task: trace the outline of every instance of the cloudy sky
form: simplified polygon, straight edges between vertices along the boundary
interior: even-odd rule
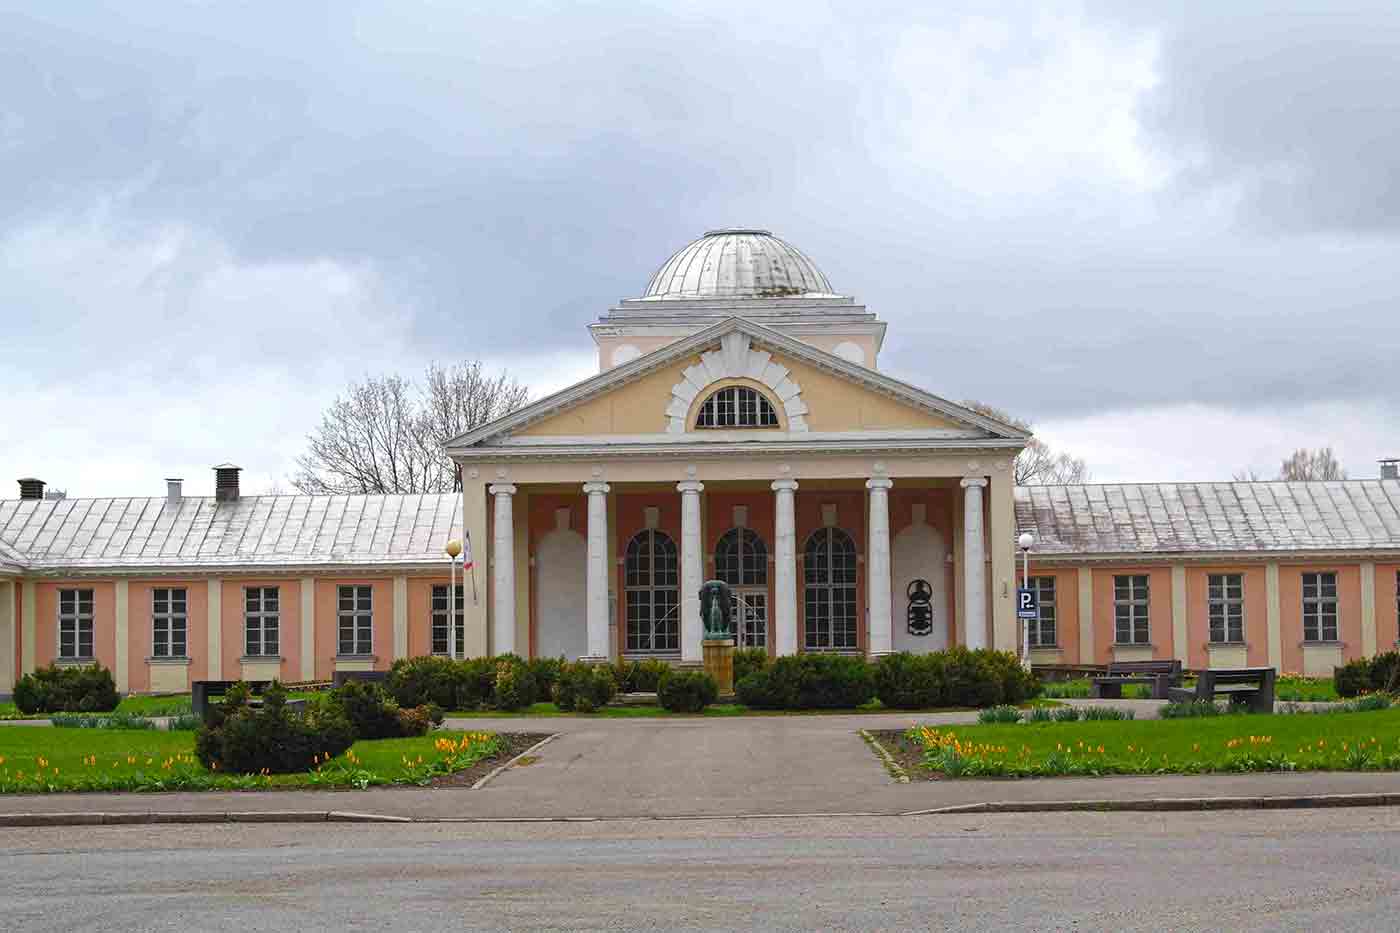
[[[543,394],[591,373],[594,358],[584,326],[620,297],[636,295],[666,256],[709,227],[762,225],[804,249],[834,282],[890,322],[882,368],[950,398],[981,398],[1031,419],[1046,440],[1087,458],[1096,481],[1225,479],[1246,466],[1270,475],[1291,448],[1332,444],[1353,476],[1376,476],[1375,459],[1400,451],[1400,5],[1390,2],[1243,3],[866,3],[503,3],[16,3],[0,0],[0,483],[35,474],[75,495],[160,494],[170,474],[207,493],[212,463],[233,459],[245,468],[245,488],[281,487],[320,412],[352,378],[473,356],[508,368]]]

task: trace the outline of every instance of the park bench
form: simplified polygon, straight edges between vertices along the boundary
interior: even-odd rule
[[[230,680],[206,680],[191,682],[191,698],[192,712],[207,722],[212,699],[224,696],[233,685],[239,682]],[[254,697],[248,705],[259,708],[262,704],[261,697],[271,685],[273,681],[246,681]],[[290,709],[302,709],[305,705],[305,700],[289,700],[286,705]]]
[[[1276,673],[1275,668],[1242,668],[1238,669],[1212,669],[1199,671],[1195,687],[1174,687],[1169,690],[1168,698],[1174,702],[1213,702],[1216,696],[1227,696],[1232,705],[1246,705],[1255,713],[1273,713],[1275,695]]]
[[[1167,699],[1169,689],[1180,684],[1183,675],[1181,662],[1177,660],[1152,660],[1150,661],[1118,662],[1110,663],[1105,674],[1091,678],[1090,696],[1096,698],[1121,698],[1123,684],[1145,684],[1151,688],[1151,696],[1155,699]]]
[[[335,671],[333,675],[332,686],[338,688],[350,681],[358,681],[385,684],[391,673],[387,671]]]

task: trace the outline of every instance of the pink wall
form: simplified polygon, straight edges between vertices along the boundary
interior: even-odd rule
[[[1302,588],[1302,574],[1310,572],[1337,572],[1338,622],[1338,636],[1343,646],[1343,656],[1347,661],[1361,656],[1360,610],[1360,569],[1358,564],[1332,563],[1285,566],[1280,567],[1280,596],[1282,648],[1282,672],[1299,672],[1303,671]]]
[[[1149,639],[1155,659],[1169,659],[1174,657],[1172,610],[1171,572],[1169,567],[1135,566],[1093,570],[1094,604],[1095,659],[1097,663],[1107,663],[1112,660],[1115,636],[1114,577],[1121,575],[1147,575],[1149,579]]]
[[[1213,574],[1238,574],[1243,576],[1244,622],[1244,636],[1247,649],[1247,663],[1253,666],[1266,666],[1268,658],[1267,597],[1266,569],[1262,566],[1221,565],[1210,567],[1188,567],[1186,572],[1187,594],[1187,668],[1203,668],[1209,666],[1209,576]]]
[[[372,591],[373,632],[372,637],[375,670],[388,670],[393,662],[393,584],[390,578],[344,578],[317,579],[315,601],[315,628],[314,633],[316,648],[315,670],[317,679],[330,679],[335,667],[335,660],[338,649],[338,600],[337,587],[343,585],[371,585]]]
[[[96,660],[109,669],[115,667],[115,588],[111,582],[80,580],[72,582],[40,582],[36,588],[36,613],[34,657],[36,666],[44,666],[53,662],[58,654],[58,641],[57,626],[59,589],[89,589],[93,590],[94,652]]]
[[[224,679],[238,679],[242,674],[241,660],[245,652],[245,589],[252,587],[277,587],[279,591],[279,653],[283,660],[280,667],[281,680],[300,680],[300,586],[297,578],[224,578],[221,602],[221,663]]]

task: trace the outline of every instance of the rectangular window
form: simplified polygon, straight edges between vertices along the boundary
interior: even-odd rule
[[[1334,642],[1339,640],[1337,614],[1337,576],[1335,572],[1318,572],[1302,574],[1303,639],[1310,642]]]
[[[1243,598],[1243,578],[1241,574],[1209,574],[1208,579],[1208,599],[1209,639],[1212,644],[1240,644],[1244,642]]]
[[[185,588],[157,588],[152,591],[153,596],[152,611],[152,644],[151,657],[156,658],[187,658],[187,601]]]
[[[93,660],[94,653],[93,589],[61,589],[59,593],[59,658],[66,660]]]
[[[248,587],[244,589],[245,597],[245,657],[278,657],[280,652],[280,607],[278,587]]]
[[[1055,577],[1033,577],[1029,579],[1029,588],[1037,594],[1039,609],[1039,619],[1028,622],[1030,647],[1052,648],[1057,646],[1057,625]]]
[[[343,655],[363,656],[372,654],[372,587],[368,585],[338,586],[338,654]]]
[[[1146,645],[1150,643],[1149,617],[1149,577],[1145,575],[1115,575],[1114,581],[1115,643],[1121,645]]]
[[[432,590],[432,615],[431,622],[432,654],[446,656],[449,652],[448,606],[451,587],[447,585],[433,585]],[[465,657],[464,598],[464,588],[459,584],[455,589],[455,620],[456,658]]]

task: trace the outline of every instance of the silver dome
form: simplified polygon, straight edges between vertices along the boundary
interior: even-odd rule
[[[826,277],[808,257],[767,230],[749,229],[722,229],[710,231],[673,254],[651,279],[642,298],[647,299],[768,298],[835,294]]]

